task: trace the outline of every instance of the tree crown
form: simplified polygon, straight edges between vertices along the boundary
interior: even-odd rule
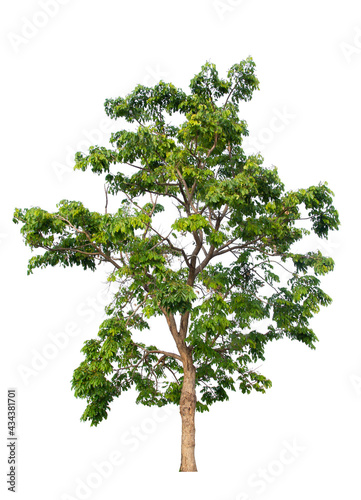
[[[267,342],[286,336],[314,348],[317,338],[309,323],[321,306],[330,304],[331,299],[320,287],[320,276],[332,270],[335,262],[318,250],[301,253],[294,252],[293,246],[311,232],[322,238],[327,238],[330,230],[338,230],[339,216],[332,202],[333,194],[326,182],[294,191],[286,191],[275,167],[266,168],[260,155],[246,155],[242,147],[243,138],[248,135],[247,124],[238,118],[240,101],[248,101],[259,87],[253,60],[249,58],[232,66],[225,79],[221,79],[214,64],[206,63],[190,82],[190,94],[162,81],[152,87],[138,85],[127,97],[105,100],[105,110],[110,119],[120,119],[134,125],[134,130],[127,128],[111,134],[109,148],[92,146],[87,154],[77,153],[75,168],[105,176],[108,194],[120,197],[118,210],[114,214],[91,212],[81,202],[62,200],[53,214],[38,207],[15,210],[14,223],[22,222],[21,232],[28,246],[45,250],[29,260],[28,272],[48,266],[78,266],[95,270],[98,263],[107,262],[113,266],[108,280],[119,284],[96,339],[86,341],[82,350],[86,358],[75,371],[72,382],[76,396],[88,400],[82,419],[96,425],[106,417],[111,401],[124,391],[134,387],[138,393],[137,402],[147,405],[179,404],[184,370],[183,351],[191,352],[196,369],[196,383],[199,393],[196,410],[206,411],[211,404],[228,398],[227,391],[239,388],[244,392],[262,391],[271,386],[271,381],[250,366],[263,358]],[[169,352],[146,342],[136,342],[131,332],[149,329],[149,317],[164,315],[179,353]],[[170,207],[160,204],[173,202],[178,214],[165,232],[155,226],[155,216],[163,212],[171,214]],[[257,322],[268,320],[267,327],[257,328]],[[223,260],[225,255],[233,259],[228,266]]]

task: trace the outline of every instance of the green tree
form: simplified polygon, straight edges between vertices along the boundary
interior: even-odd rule
[[[321,307],[330,304],[331,298],[321,289],[319,276],[333,270],[334,261],[317,250],[297,254],[293,245],[312,232],[322,239],[339,226],[338,214],[332,203],[332,192],[325,183],[287,192],[275,168],[266,168],[260,155],[247,156],[242,148],[242,139],[248,135],[247,124],[239,118],[239,102],[250,100],[254,91],[259,88],[253,60],[249,58],[231,67],[225,79],[221,79],[214,64],[206,63],[191,81],[189,94],[163,81],[152,87],[138,85],[127,97],[105,100],[105,111],[110,118],[123,120],[125,128],[111,135],[109,148],[95,146],[89,148],[89,154],[76,153],[75,169],[88,170],[105,177],[108,195],[119,199],[116,213],[93,213],[80,202],[62,200],[53,214],[37,207],[15,210],[14,223],[22,222],[21,232],[28,246],[45,250],[29,260],[28,272],[48,266],[80,266],[94,270],[102,262],[112,265],[108,279],[118,287],[106,311],[107,317],[100,326],[97,338],[86,341],[82,349],[85,359],[74,372],[72,382],[76,397],[85,399],[87,404],[81,419],[97,426],[107,416],[112,400],[131,388],[135,389],[138,403],[161,406],[171,403],[179,405],[182,422],[181,471],[195,471],[195,411],[207,411],[214,402],[228,399],[228,393],[238,388],[244,393],[265,392],[272,382],[254,369],[254,363],[263,358],[267,342],[285,337],[300,341],[314,350],[317,337],[308,322]],[[148,319],[153,316],[164,316],[174,343],[174,353],[147,342]],[[156,215],[166,210],[169,227],[164,231],[156,227]],[[226,253],[231,263],[225,265]]]

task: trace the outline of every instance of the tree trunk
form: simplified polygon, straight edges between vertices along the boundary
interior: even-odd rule
[[[195,380],[195,375],[196,371],[191,358],[190,354],[184,362],[184,377],[180,401],[180,411],[182,422],[181,453],[181,461],[180,472],[196,472],[197,470],[195,459],[195,411],[196,403]]]

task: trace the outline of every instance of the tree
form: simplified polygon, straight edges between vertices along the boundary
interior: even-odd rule
[[[231,67],[226,78],[221,79],[214,64],[207,62],[190,82],[190,94],[162,81],[152,87],[138,85],[127,97],[105,100],[105,111],[109,117],[134,124],[111,135],[109,148],[95,146],[89,148],[89,154],[76,153],[74,168],[105,176],[107,195],[120,198],[116,213],[91,212],[81,202],[62,200],[53,214],[38,207],[15,210],[14,223],[22,222],[21,232],[28,246],[45,250],[29,259],[28,272],[48,266],[80,266],[94,270],[103,262],[112,265],[108,280],[118,286],[96,338],[86,341],[82,350],[86,358],[74,372],[72,382],[76,397],[86,399],[87,404],[81,419],[95,425],[106,419],[112,400],[131,388],[136,390],[138,403],[161,406],[171,403],[179,405],[182,422],[181,457],[180,471],[196,471],[195,449],[195,411],[207,411],[214,402],[227,400],[229,391],[263,392],[271,386],[271,381],[253,367],[264,356],[266,343],[285,337],[302,342],[314,350],[317,339],[309,321],[322,307],[331,303],[331,298],[321,289],[319,276],[333,270],[334,261],[317,250],[298,254],[295,244],[312,232],[320,238],[327,238],[330,230],[338,230],[339,216],[332,203],[334,195],[326,183],[287,192],[275,167],[266,168],[260,155],[247,156],[242,148],[242,139],[248,135],[247,124],[238,117],[240,101],[249,101],[259,85],[253,60],[248,58]],[[136,340],[134,334],[150,328],[147,320],[154,316],[164,316],[174,343],[174,353],[159,346]],[[167,231],[156,228],[156,216],[167,209]],[[171,220],[172,210],[177,208],[177,216]],[[225,255],[231,261],[226,266]]]

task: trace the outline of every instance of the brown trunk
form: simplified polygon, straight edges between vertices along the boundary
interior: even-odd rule
[[[191,355],[189,355],[184,363],[184,377],[180,401],[180,411],[182,422],[181,455],[181,461],[180,472],[193,472],[197,471],[195,459],[195,411],[196,403],[195,380],[195,368],[192,362]]]

